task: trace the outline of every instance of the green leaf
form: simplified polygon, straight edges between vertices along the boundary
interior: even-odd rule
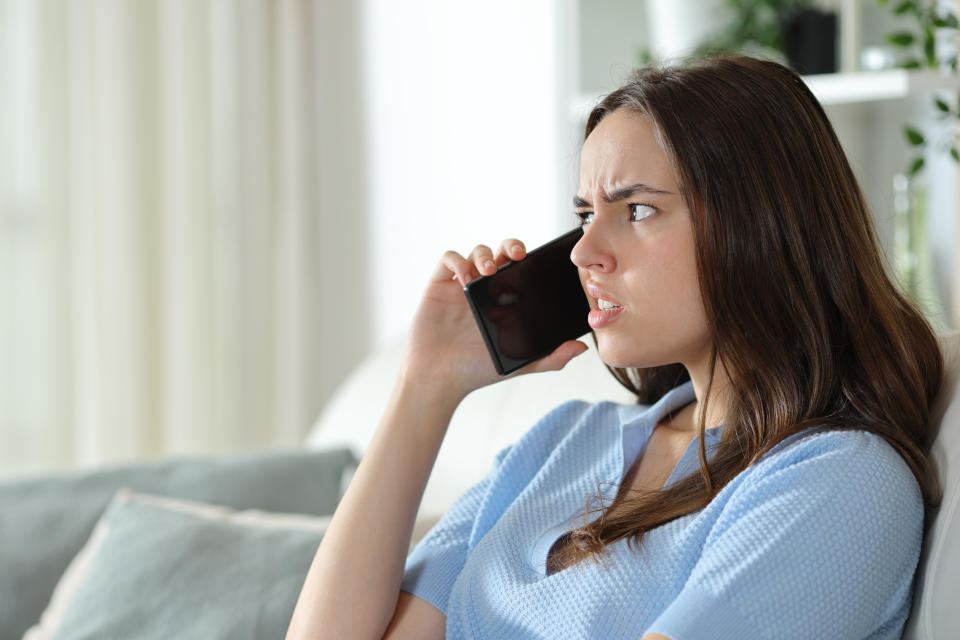
[[[947,13],[942,16],[934,16],[932,20],[933,26],[939,28],[958,28],[957,16],[952,13]]]
[[[935,41],[932,28],[927,28],[925,31],[923,46],[926,59],[928,66],[936,66],[935,45]]]
[[[914,44],[917,39],[914,33],[907,32],[897,32],[893,33],[887,34],[886,39],[888,43],[900,47],[908,47]]]
[[[924,157],[918,157],[913,160],[908,169],[907,172],[908,177],[912,177],[918,173],[922,169],[924,165]]]
[[[912,45],[916,39],[914,34],[909,32],[897,32],[886,35],[887,42],[893,45],[901,47],[906,47]]]
[[[914,58],[911,58],[904,61],[901,65],[902,68],[907,69],[917,69],[923,67],[920,61]]]
[[[954,160],[955,162],[960,163],[960,151],[955,147],[951,147],[950,151],[949,152],[951,156]]]
[[[904,125],[904,133],[910,145],[915,146],[922,146],[925,142],[925,138],[917,129],[909,125]]]
[[[947,113],[951,112],[948,104],[943,100],[938,97],[934,99],[936,107],[942,112]]]
[[[919,14],[919,9],[915,1],[910,0],[906,0],[897,5],[893,10],[894,15],[902,15],[908,12],[912,11]]]

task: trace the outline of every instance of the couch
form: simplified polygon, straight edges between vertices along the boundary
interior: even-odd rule
[[[26,478],[0,484],[0,639],[145,638],[251,638],[282,637],[310,562],[336,504],[375,429],[386,402],[402,349],[396,342],[361,362],[332,397],[300,450],[172,460]],[[571,398],[631,402],[631,396],[611,378],[592,348],[561,371],[517,378],[476,391],[457,409],[427,486],[416,523],[412,545],[431,527],[454,499],[485,474],[497,451],[515,440],[549,409]],[[944,486],[944,500],[925,538],[912,612],[904,638],[931,640],[960,639],[960,615],[950,606],[957,601],[960,573],[960,398],[960,332],[942,336],[949,372],[931,419],[939,432],[933,450]]]
[[[300,450],[193,457],[27,477],[0,483],[0,640],[19,640],[33,624],[26,638],[251,638],[282,637],[307,570],[329,518],[341,495],[344,481],[356,458],[346,449],[318,451]]]

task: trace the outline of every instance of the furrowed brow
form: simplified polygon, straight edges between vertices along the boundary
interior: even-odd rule
[[[604,200],[609,203],[625,199],[637,192],[658,195],[674,195],[673,193],[652,187],[643,183],[637,183],[632,185],[612,191],[611,193],[604,195]],[[573,199],[573,203],[575,207],[592,206],[588,202],[579,196],[575,195]]]

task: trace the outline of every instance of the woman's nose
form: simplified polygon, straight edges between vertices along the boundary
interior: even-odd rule
[[[583,235],[573,248],[570,257],[572,262],[580,269],[593,270],[598,270],[605,273],[613,271],[616,267],[616,262],[604,229],[595,220],[583,226]]]

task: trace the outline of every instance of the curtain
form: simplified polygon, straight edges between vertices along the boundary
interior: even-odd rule
[[[331,268],[343,259],[319,212],[330,200],[321,187],[359,164],[355,157],[332,166],[325,143],[361,125],[349,119],[329,120],[346,103],[331,81],[330,38],[350,29],[349,3],[206,0],[0,0],[0,475],[61,467],[81,467],[160,456],[297,446],[345,367],[364,347],[364,322],[351,320],[349,336],[322,303],[334,294]]]

